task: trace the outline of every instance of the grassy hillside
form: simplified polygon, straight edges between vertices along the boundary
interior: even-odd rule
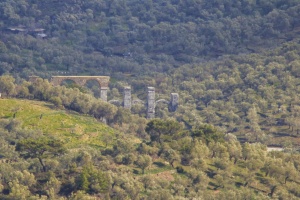
[[[22,100],[12,99],[0,99],[0,118],[11,119],[15,116],[15,119],[20,120],[24,129],[35,130],[40,130],[45,134],[49,136],[53,136],[60,139],[64,141],[68,147],[74,147],[82,144],[86,144],[91,146],[102,147],[105,145],[101,140],[103,134],[107,134],[114,135],[116,131],[104,124],[91,117],[87,116],[80,115],[75,112],[70,112],[65,110],[55,109],[53,104],[39,101]]]
[[[120,0],[50,0],[3,0],[0,4],[0,92],[6,97],[23,99],[0,99],[0,199],[150,199],[205,199],[209,200],[224,199],[300,199],[300,98],[300,50],[299,27],[300,5],[299,0],[222,0],[191,0],[187,1],[173,0],[158,1]],[[32,75],[48,78],[55,74],[64,75],[111,75],[108,99],[121,99],[124,86],[131,85],[134,99],[147,100],[145,89],[149,86],[156,87],[156,98],[170,99],[169,94],[175,92],[180,93],[179,106],[176,112],[169,112],[166,105],[158,104],[155,113],[157,118],[152,120],[146,119],[144,105],[134,105],[130,111],[91,96],[87,89],[74,85],[53,87],[45,78],[31,83],[23,80]],[[285,151],[267,152],[267,145],[281,146]],[[91,82],[85,85],[97,94],[100,88]],[[109,126],[100,122],[105,118]]]
[[[196,198],[211,199],[296,199],[300,197],[299,185],[300,169],[300,158],[298,153],[292,150],[288,153],[280,152],[274,152],[268,153],[265,146],[258,143],[241,145],[234,135],[230,134],[224,135],[211,126],[200,126],[189,133],[177,121],[155,119],[148,122],[146,130],[150,137],[143,138],[143,142],[135,134],[123,133],[114,134],[115,130],[97,121],[93,118],[62,110],[55,109],[52,104],[40,101],[13,99],[0,99],[0,163],[0,173],[2,178],[0,182],[0,199],[8,199],[84,199],[95,198],[106,199],[157,199]],[[49,146],[57,140],[63,140],[64,152],[58,153]],[[38,132],[33,132],[25,137],[18,137],[18,134],[25,135],[26,130],[44,131],[44,136],[40,137]],[[17,121],[21,123],[16,129],[11,129],[7,124],[12,121]],[[46,148],[41,154],[36,154],[40,148]],[[129,125],[124,124],[119,126],[119,130]],[[23,145],[23,150],[18,150],[19,145]],[[113,136],[108,141],[107,136]],[[33,152],[30,156],[27,152]],[[27,148],[28,143],[32,145]]]

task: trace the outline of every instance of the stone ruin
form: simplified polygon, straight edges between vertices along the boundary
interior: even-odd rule
[[[147,108],[147,117],[148,119],[155,118],[155,110],[156,104],[161,103],[161,102],[164,103],[168,104],[168,108],[169,112],[174,112],[177,110],[179,102],[179,94],[177,93],[171,93],[171,100],[169,101],[162,99],[156,101],[155,98],[155,88],[153,87],[148,87],[147,102],[146,104]],[[131,97],[131,88],[129,87],[125,87],[124,90],[123,103],[123,107],[129,109],[131,109],[132,102]]]
[[[155,88],[153,87],[148,87],[147,105],[147,118],[150,119],[155,117],[155,108],[156,104],[155,99]]]
[[[110,77],[108,76],[52,76],[51,80],[50,82],[55,86],[59,85],[65,80],[71,80],[75,82],[77,84],[81,86],[84,86],[88,80],[95,80],[99,83],[100,89],[100,97],[103,101],[107,101],[107,97],[108,85]],[[177,93],[171,93],[170,101],[164,100],[166,99],[155,100],[155,88],[153,87],[148,87],[148,92],[146,105],[147,107],[147,118],[150,119],[155,118],[155,108],[156,104],[160,103],[164,103],[168,104],[168,108],[169,112],[174,112],[177,110],[179,102],[179,94]],[[130,86],[126,86],[125,88],[124,86],[123,97],[123,103],[118,100],[111,100],[108,102],[118,106],[122,105],[125,108],[130,110],[132,106],[132,104],[139,103],[145,103],[141,100],[132,100],[131,95],[131,88]],[[30,82],[34,82],[39,77],[35,76],[30,76],[29,79]]]
[[[171,93],[171,99],[168,106],[169,112],[175,112],[177,110],[179,102],[179,94],[177,93]]]
[[[52,76],[51,81],[51,83],[55,86],[59,85],[65,80],[70,80],[74,81],[77,85],[82,86],[84,86],[88,80],[95,80],[99,83],[100,87],[100,97],[103,101],[107,101],[107,97],[108,85],[110,78],[109,76]]]
[[[127,109],[131,109],[132,104],[131,97],[131,87],[124,87],[123,100],[123,107]]]
[[[77,85],[82,86],[84,86],[88,80],[95,80],[99,83],[100,89],[100,97],[103,101],[107,101],[107,97],[108,85],[110,78],[109,76],[52,76],[50,82],[51,83],[55,86],[61,85],[62,82],[66,80],[70,80],[74,81]],[[35,80],[39,78],[38,76],[30,76],[29,79],[30,83],[31,82],[37,81]]]

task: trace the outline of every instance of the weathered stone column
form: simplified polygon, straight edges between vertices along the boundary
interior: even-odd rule
[[[108,87],[101,87],[100,90],[100,97],[103,101],[107,101],[107,95]]]
[[[147,118],[150,119],[155,117],[155,88],[153,87],[148,87],[148,91],[147,106]]]
[[[128,87],[124,87],[123,100],[123,107],[127,109],[131,109],[131,87],[127,86]]]
[[[169,108],[169,112],[175,112],[177,110],[179,102],[179,94],[177,93],[171,93],[171,99],[169,103],[168,110]]]

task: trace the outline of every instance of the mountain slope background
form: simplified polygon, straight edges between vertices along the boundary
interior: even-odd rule
[[[109,99],[121,100],[122,86],[131,85],[134,97],[146,101],[146,86],[153,86],[157,88],[157,98],[169,99],[170,92],[178,92],[180,96],[180,107],[176,113],[169,113],[165,105],[157,105],[156,116],[161,118],[174,117],[190,128],[200,123],[209,123],[219,127],[225,132],[231,132],[239,136],[241,140],[266,142],[270,145],[289,145],[291,138],[298,138],[299,132],[298,114],[299,101],[297,97],[299,90],[299,26],[298,22],[299,6],[298,1],[222,1],[167,1],[163,3],[152,1],[86,1],[6,1],[1,3],[1,59],[1,74],[9,73],[16,77],[18,81],[31,75],[37,75],[46,78],[56,74],[71,75],[108,75],[112,77],[110,85]],[[140,106],[133,109],[134,113],[145,116],[145,110]],[[43,39],[37,36],[40,30],[48,36]],[[97,86],[91,86],[94,93],[99,94]],[[292,143],[297,146],[298,140],[294,139]]]
[[[267,48],[271,48],[286,41],[292,40],[298,35],[299,25],[299,4],[296,0],[250,1],[175,1],[171,0],[160,2],[150,0],[141,2],[132,0],[114,1],[95,0],[91,1],[22,1],[6,0],[1,3],[1,25],[1,74],[6,72],[13,73],[22,77],[34,74],[46,77],[58,71],[73,74],[89,74],[122,76],[118,73],[125,73],[137,75],[148,74],[155,72],[166,72],[185,63],[197,63],[224,55],[254,52],[260,52]],[[44,33],[48,36],[43,40],[36,38],[36,29],[45,29]],[[16,27],[20,27],[24,29],[21,34],[14,34],[18,32],[10,30]]]
[[[1,144],[1,198],[20,199],[24,198],[85,199],[89,198],[136,199],[170,199],[175,198],[234,199],[299,199],[299,156],[300,114],[299,87],[300,65],[299,22],[300,6],[297,0],[218,1],[192,0],[184,1],[170,0],[162,2],[125,0],[121,1],[82,0],[64,1],[23,1],[5,0],[0,3],[0,75],[0,88],[4,98],[34,99],[48,102],[10,100],[6,102],[0,118]],[[90,95],[91,91],[75,85],[64,87],[53,87],[46,79],[31,83],[25,81],[31,74],[47,78],[57,75],[111,75],[109,99],[122,100],[123,86],[132,85],[133,97],[146,101],[146,86],[155,86],[158,99],[169,99],[170,92],[179,92],[180,104],[176,112],[169,113],[166,105],[158,104],[156,108],[156,117],[161,119],[146,120],[144,105],[133,106],[132,112],[98,100]],[[266,145],[285,147],[285,152],[267,152]],[[62,118],[68,118],[68,112],[79,112],[72,116],[72,125],[63,124]],[[21,119],[23,112],[32,112],[30,105],[38,112]],[[93,93],[99,93],[97,86],[91,86]],[[43,124],[45,119],[54,121],[50,124]],[[107,118],[108,127],[100,122]],[[35,154],[30,149],[39,150]]]

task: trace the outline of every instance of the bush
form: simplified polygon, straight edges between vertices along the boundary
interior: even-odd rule
[[[177,173],[184,173],[184,170],[182,166],[178,166],[176,167]]]

